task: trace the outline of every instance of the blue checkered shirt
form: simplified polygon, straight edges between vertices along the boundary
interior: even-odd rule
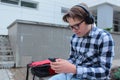
[[[88,35],[89,36],[82,37],[78,37],[75,33],[72,37],[71,42],[71,48],[70,55],[69,59],[68,59],[71,63],[76,65],[76,70],[77,68],[76,75],[75,73],[74,77],[79,78],[82,80],[109,80],[109,74],[111,66],[112,61],[114,54],[114,44],[111,34],[103,30],[96,27],[93,27]]]

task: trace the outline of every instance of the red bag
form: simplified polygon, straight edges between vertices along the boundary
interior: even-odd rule
[[[50,60],[41,60],[43,61],[39,61],[33,62],[27,65],[27,71],[26,80],[28,80],[29,73],[29,69],[31,69],[31,72],[33,76],[33,80],[34,80],[35,76],[40,77],[38,78],[49,76],[56,74],[54,70],[51,69],[50,64]]]

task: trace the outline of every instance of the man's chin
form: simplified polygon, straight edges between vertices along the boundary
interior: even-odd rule
[[[77,34],[78,37],[83,37],[83,35]]]

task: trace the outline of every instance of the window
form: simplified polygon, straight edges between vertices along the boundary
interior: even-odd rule
[[[113,24],[114,22],[114,31],[118,32],[119,30],[119,20],[115,20],[115,18]]]
[[[20,0],[1,0],[1,2],[6,3],[8,3],[18,5],[19,1]]]
[[[24,1],[21,1],[21,6],[26,7],[33,8],[37,8],[37,3]]]
[[[29,0],[0,0],[1,3],[6,3],[16,5],[22,7],[34,8],[35,10],[38,6],[38,2],[34,2]]]
[[[118,25],[114,25],[114,31],[117,32],[119,31],[119,29]]]
[[[97,11],[93,11],[91,10],[90,12],[92,15],[95,21],[96,27],[97,25]]]
[[[95,19],[95,23],[97,26],[97,16],[95,15],[93,15],[94,21]]]
[[[120,12],[116,11],[114,12],[113,25],[113,30],[116,32],[120,32]]]
[[[65,13],[64,14],[68,12],[69,8],[62,7],[61,9],[61,13]]]

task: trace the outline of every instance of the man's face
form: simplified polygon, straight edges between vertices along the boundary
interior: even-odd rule
[[[69,26],[74,33],[78,35],[78,37],[82,37],[86,35],[90,30],[88,26],[88,25],[85,24],[84,20],[80,20],[71,18],[67,18],[67,20],[69,24]]]

